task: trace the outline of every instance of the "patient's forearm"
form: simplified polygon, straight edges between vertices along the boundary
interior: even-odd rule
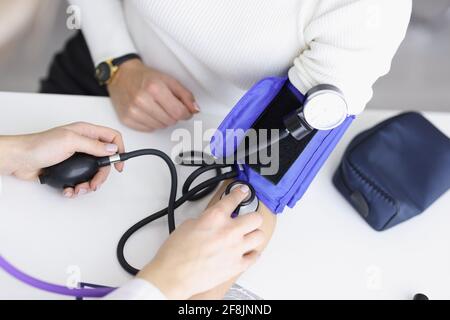
[[[264,217],[264,221],[261,230],[265,233],[266,239],[265,243],[259,248],[259,252],[262,252],[266,247],[272,237],[276,224],[276,216],[263,204],[261,202],[258,211]],[[223,299],[226,294],[238,278],[235,278],[214,289],[202,294],[193,297],[190,299],[197,300],[218,300]],[[222,186],[219,191],[210,202],[209,206],[219,201],[227,186],[231,181]]]

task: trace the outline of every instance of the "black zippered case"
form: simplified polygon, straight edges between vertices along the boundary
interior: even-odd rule
[[[408,112],[387,120],[360,134],[353,140],[347,149],[342,161],[333,178],[334,184],[339,191],[352,205],[374,230],[381,231],[386,230],[423,212],[450,188],[450,139],[433,125],[419,113]]]

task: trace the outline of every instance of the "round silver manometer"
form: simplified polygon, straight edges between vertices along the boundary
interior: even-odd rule
[[[348,115],[348,106],[345,98],[342,92],[336,87],[332,85],[322,84],[311,89],[306,95],[303,107],[290,115],[284,121],[287,130],[296,140],[301,140],[315,130],[330,130],[336,128],[344,122]]]

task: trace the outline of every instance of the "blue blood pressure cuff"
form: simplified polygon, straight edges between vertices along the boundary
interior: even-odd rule
[[[386,230],[423,212],[427,208],[450,188],[450,139],[441,132],[420,114],[410,112],[391,118],[360,134],[351,142],[334,177],[334,184],[340,192],[352,205],[372,228],[378,231]]]
[[[332,130],[324,131],[314,131],[305,138],[299,141],[288,135],[277,143],[278,153],[268,155],[273,161],[266,161],[262,163],[244,162],[244,164],[236,165],[239,175],[238,179],[248,182],[253,186],[259,199],[274,213],[281,213],[287,207],[293,208],[302,197],[318,172],[346,131],[354,119],[351,115],[338,127]],[[264,79],[248,91],[232,110],[219,127],[211,141],[211,152],[217,158],[226,158],[233,154],[246,138],[244,133],[254,129],[259,132],[263,128],[269,133],[273,130],[283,130],[285,117],[299,109],[306,98],[285,78],[273,77]],[[272,165],[276,162],[276,166]]]

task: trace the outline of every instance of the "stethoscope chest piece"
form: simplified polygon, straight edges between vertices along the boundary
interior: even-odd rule
[[[234,190],[244,185],[248,186],[250,190],[248,197],[241,202],[241,203],[232,214],[232,218],[235,218],[241,215],[252,213],[257,211],[259,207],[259,199],[257,198],[255,189],[251,185],[246,182],[242,181],[236,181],[227,186],[226,190],[222,196],[222,198],[230,193]]]

